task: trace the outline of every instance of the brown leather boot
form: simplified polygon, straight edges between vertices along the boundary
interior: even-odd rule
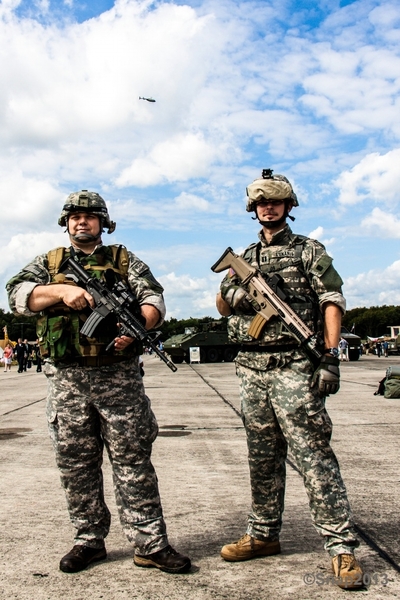
[[[167,547],[157,552],[145,556],[137,554],[134,555],[134,564],[140,567],[151,568],[157,568],[167,573],[176,574],[188,572],[191,567],[191,562],[189,558],[177,552],[169,544]]]
[[[101,548],[102,549],[88,547],[83,545],[76,545],[61,559],[59,567],[61,571],[68,573],[78,572],[87,568],[87,566],[93,562],[99,561],[105,559],[107,555],[105,547]]]
[[[332,558],[332,567],[337,585],[343,589],[356,589],[364,587],[363,580],[363,572],[360,566],[356,560],[354,554],[340,554]]]
[[[221,551],[221,555],[224,560],[232,562],[252,559],[257,557],[268,556],[279,554],[281,550],[279,540],[269,541],[264,541],[254,538],[247,534],[245,534],[239,541],[224,546]]]

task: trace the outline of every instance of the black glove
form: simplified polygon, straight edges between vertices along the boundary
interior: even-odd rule
[[[250,314],[254,313],[254,309],[251,302],[251,298],[248,294],[245,289],[239,286],[235,285],[230,285],[221,289],[221,296],[228,304],[234,312],[238,311],[246,314]]]
[[[337,393],[340,387],[340,380],[339,359],[329,355],[324,355],[321,360],[320,364],[314,374],[311,387],[318,386],[318,390],[321,397]]]

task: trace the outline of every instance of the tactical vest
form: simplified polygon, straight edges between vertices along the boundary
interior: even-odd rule
[[[103,353],[110,341],[117,336],[118,331],[115,318],[111,315],[105,319],[96,330],[95,337],[89,338],[80,334],[80,329],[91,312],[90,308],[80,312],[71,309],[62,303],[48,307],[37,320],[37,332],[42,356],[56,361],[69,361],[84,357],[96,357]],[[80,261],[85,270],[90,271],[91,275],[103,280],[110,281],[110,273],[113,280],[127,280],[129,261],[127,249],[119,244],[109,246],[101,246],[95,254],[80,256]],[[65,274],[59,272],[61,264],[70,256],[71,252],[69,248],[60,247],[49,251],[47,256],[48,262],[48,269],[51,279],[50,285],[62,283],[76,285],[73,281],[67,280]],[[140,344],[134,342],[122,353],[115,354],[115,362],[119,361],[122,356],[135,356],[141,353]],[[114,361],[110,355],[110,362]]]
[[[303,264],[302,256],[304,245],[308,238],[298,235],[293,235],[289,245],[264,246],[260,242],[250,245],[243,255],[246,261],[267,275],[279,274],[284,279],[283,290],[287,296],[286,301],[309,328],[312,332],[322,332],[322,318],[319,308],[318,298],[311,286]],[[268,344],[272,343],[280,345],[291,343],[294,339],[279,319],[275,315],[265,324],[258,339],[248,333],[254,318],[254,314],[235,314],[228,321],[228,331],[231,341],[235,343],[255,343]]]

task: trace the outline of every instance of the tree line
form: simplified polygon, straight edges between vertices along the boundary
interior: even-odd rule
[[[369,337],[378,337],[390,334],[389,326],[400,326],[400,306],[391,305],[369,308],[363,307],[349,310],[343,318],[343,325],[350,331],[354,328],[354,332],[363,339]],[[226,329],[226,317],[218,319],[207,316],[202,318],[195,318],[179,319],[173,318],[167,319],[160,328],[161,336],[164,341],[172,336],[184,333],[187,328],[194,328],[201,329],[205,326]],[[21,337],[30,340],[36,340],[35,317],[17,316],[0,309],[0,338],[5,337],[2,333],[4,326],[7,326],[9,338],[14,341]]]
[[[36,330],[36,317],[16,316],[10,312],[6,312],[2,309],[0,309],[0,338],[4,338],[4,328],[6,325],[9,339],[16,342],[18,338],[25,339],[32,341],[37,339]]]
[[[349,310],[343,318],[343,325],[350,331],[354,324],[354,333],[364,339],[368,336],[373,337],[387,336],[390,335],[390,326],[400,326],[400,306],[391,305],[375,306],[368,308],[363,307]]]
[[[367,336],[373,337],[377,337],[390,335],[390,326],[400,326],[400,306],[391,305],[389,306],[384,305],[379,307],[362,307],[349,310],[345,315],[342,322],[343,326],[363,339],[367,339]],[[226,324],[227,318],[215,319],[211,317],[205,317],[201,319],[194,318],[179,320],[172,318],[166,320],[160,329],[164,340],[171,336],[184,333],[186,328],[193,327],[200,329],[207,323],[214,323],[215,327],[225,328]]]

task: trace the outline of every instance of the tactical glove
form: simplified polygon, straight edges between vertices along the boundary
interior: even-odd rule
[[[323,397],[328,395],[337,393],[340,387],[340,380],[339,359],[329,355],[324,355],[321,360],[320,364],[314,374],[311,386],[314,387],[316,384],[318,387],[319,395]]]
[[[229,285],[231,286],[224,287],[221,291],[221,296],[228,304],[234,312],[238,311],[246,314],[250,314],[254,313],[254,309],[252,305],[250,297],[244,288],[236,285]]]

